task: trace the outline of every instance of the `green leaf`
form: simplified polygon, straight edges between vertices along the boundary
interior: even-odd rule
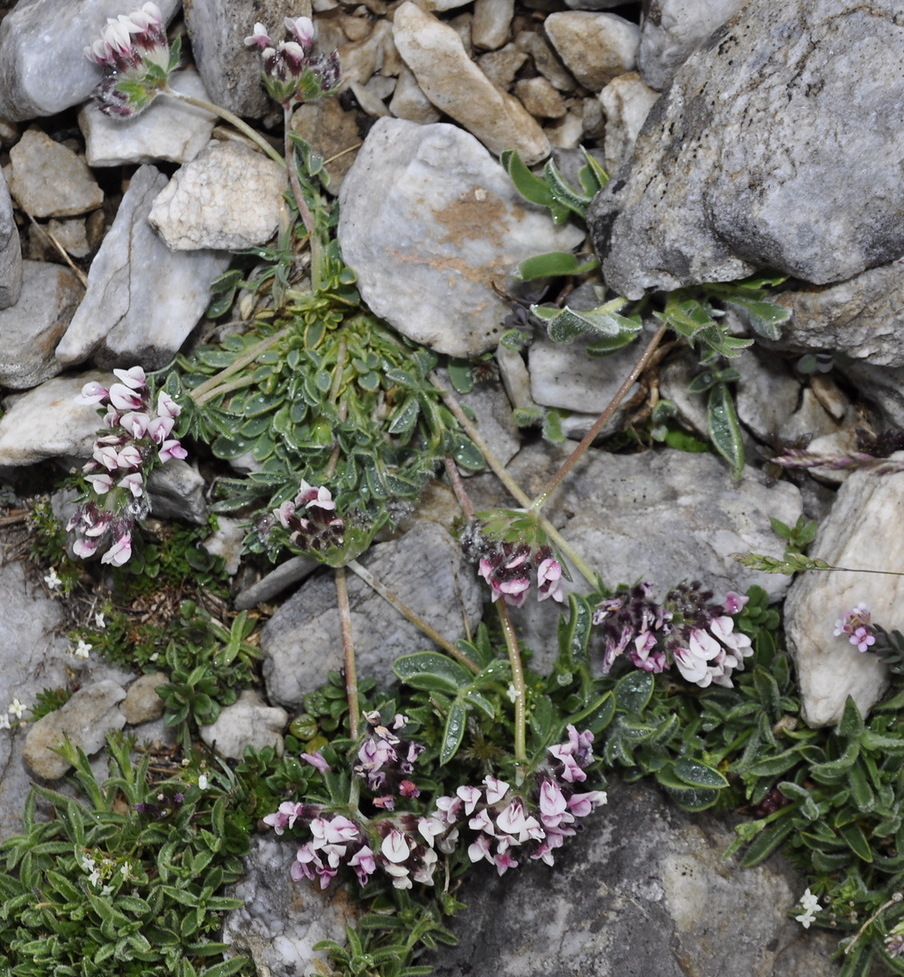
[[[466,360],[458,359],[450,359],[447,368],[450,381],[454,389],[458,394],[463,395],[470,393],[474,387],[474,373],[472,365]]]
[[[400,657],[392,664],[393,671],[400,680],[413,687],[426,691],[437,691],[455,695],[472,685],[473,675],[461,665],[444,655],[434,652],[426,651]]]
[[[794,822],[786,818],[786,819],[763,830],[748,846],[740,860],[742,867],[753,867],[763,861],[776,851],[795,828]]]
[[[616,311],[625,305],[625,299],[617,298],[601,306],[592,309],[576,311],[567,306],[562,308],[532,305],[530,312],[546,326],[549,337],[555,342],[570,343],[577,337],[589,335],[594,341],[594,348],[598,353],[611,352],[626,345],[634,340],[642,328],[642,322],[639,316],[624,317]]]
[[[625,712],[636,714],[641,713],[649,702],[654,688],[654,680],[652,675],[647,672],[638,670],[629,673],[619,680],[613,690],[618,708]]]
[[[573,594],[569,596],[569,614],[567,618],[561,618],[558,623],[558,635],[559,661],[569,669],[577,662],[587,660],[587,652],[591,630],[593,611],[588,600],[581,595]]]
[[[729,462],[734,478],[740,478],[744,467],[744,450],[741,430],[731,393],[727,385],[721,382],[710,391],[707,406],[709,433],[715,448]]]
[[[686,788],[675,788],[666,786],[668,794],[679,807],[690,812],[703,811],[713,806],[719,798],[719,793],[715,790]]]
[[[838,727],[838,732],[840,736],[847,738],[859,738],[864,731],[864,723],[863,718],[855,702],[851,696],[848,696],[845,703],[843,714]]]
[[[576,275],[588,270],[592,267],[593,263],[587,263],[582,265],[577,256],[570,252],[550,252],[530,257],[521,262],[517,268],[516,279],[522,281],[529,281],[538,279]]]
[[[751,328],[759,335],[770,340],[778,340],[781,336],[781,326],[788,322],[792,316],[792,309],[762,300],[756,300],[736,295],[724,300],[725,304],[738,310]]]
[[[854,853],[862,860],[869,863],[873,861],[873,855],[872,848],[863,830],[858,823],[854,822],[840,828],[839,833]]]
[[[551,159],[544,167],[544,176],[553,196],[558,203],[582,218],[586,217],[586,211],[591,201],[591,197],[577,192],[565,181],[561,173]]]
[[[439,758],[440,765],[444,765],[452,759],[458,750],[463,739],[467,723],[467,709],[458,702],[454,702],[448,712],[444,729]]]
[[[506,150],[501,153],[500,162],[519,193],[530,202],[552,209],[556,207],[556,201],[547,183],[532,173],[515,150]]]
[[[713,768],[698,761],[687,758],[677,758],[672,764],[675,774],[683,783],[692,787],[719,789],[727,787],[729,783],[722,774]]]

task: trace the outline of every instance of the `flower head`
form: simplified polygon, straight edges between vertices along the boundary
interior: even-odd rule
[[[844,614],[842,618],[836,621],[834,632],[835,636],[846,635],[852,645],[856,646],[861,653],[865,652],[876,643],[876,636],[872,629],[871,614],[868,606],[864,603],[859,603]]]
[[[810,892],[810,888],[807,888],[801,898],[799,903],[804,912],[794,917],[806,930],[815,921],[816,913],[820,911],[820,907],[818,898]]]
[[[166,90],[169,76],[177,67],[180,59],[178,42],[170,46],[160,10],[154,2],[146,2],[141,8],[130,14],[108,19],[99,39],[85,49],[85,55],[104,70],[104,78],[93,92],[104,114],[121,118],[133,117],[145,109],[157,95]]]
[[[259,48],[262,63],[264,86],[273,99],[288,109],[299,103],[311,101],[332,93],[338,85],[340,72],[338,53],[334,51],[328,55],[313,56],[314,26],[310,18],[302,17],[284,18],[284,25],[291,39],[275,42],[263,24],[255,23],[253,33],[244,39],[246,45]]]

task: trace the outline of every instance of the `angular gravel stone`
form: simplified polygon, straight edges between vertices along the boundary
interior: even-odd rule
[[[551,43],[562,60],[580,84],[592,92],[597,93],[614,78],[634,68],[639,37],[639,28],[634,24],[614,14],[579,11],[567,11],[550,14],[544,22],[544,28]]]
[[[65,331],[83,296],[83,288],[77,277],[64,265],[27,261],[23,265],[23,283],[20,298],[14,307],[0,311],[0,384],[15,390],[28,389],[58,374],[61,369],[54,355],[55,347]]]
[[[255,691],[249,689],[242,692],[234,704],[224,708],[214,723],[200,727],[200,738],[220,755],[237,760],[243,757],[246,747],[250,746],[258,750],[268,747],[274,748],[279,756],[283,751],[283,733],[289,721],[288,713],[283,708],[267,706]]]
[[[235,142],[213,142],[193,160],[181,168],[155,199],[147,219],[159,233],[168,247],[174,251],[193,251],[202,249],[237,250],[267,243],[277,232],[287,213],[283,195],[287,186],[285,169],[273,160],[250,148]]]
[[[341,188],[338,237],[345,261],[357,272],[360,291],[370,308],[411,339],[447,354],[466,357],[479,355],[496,345],[509,307],[493,288],[510,286],[517,263],[534,254],[576,247],[583,233],[572,224],[555,228],[547,213],[521,199],[504,171],[474,137],[448,124],[421,126],[402,120],[381,118],[371,130]]]
[[[171,252],[151,228],[147,219],[153,202],[168,179],[151,165],[144,165],[134,174],[115,219],[93,261],[84,298],[55,354],[65,368],[92,358],[99,366],[126,367],[139,363],[149,370],[162,368],[171,360],[204,312],[210,300],[209,283],[229,265],[230,255],[211,251]]]
[[[11,170],[9,190],[19,206],[33,217],[40,218],[52,216],[59,217],[79,215],[95,209],[104,202],[103,192],[92,176],[84,160],[62,144],[56,142],[41,130],[29,129],[10,151]]]
[[[737,16],[719,30],[687,61],[651,112],[629,161],[600,193],[589,210],[589,223],[606,282],[615,291],[635,300],[652,288],[669,290],[697,282],[734,280],[767,266],[816,284],[840,281],[904,254],[904,184],[901,179],[904,133],[902,127],[865,121],[896,119],[904,77],[904,30],[898,4],[885,0],[866,6],[854,0],[796,0],[777,6],[769,0],[750,0]],[[881,83],[855,84],[851,79],[882,79]]]
[[[496,154],[506,149],[516,149],[530,166],[549,155],[549,142],[538,124],[513,97],[496,89],[471,59],[456,31],[408,0],[396,10],[393,25],[393,36],[396,47],[417,80],[420,87],[436,108],[452,117]]]
[[[12,202],[7,185],[5,175],[0,170],[0,309],[7,308],[18,301],[22,282],[22,260],[19,233],[14,219]]]

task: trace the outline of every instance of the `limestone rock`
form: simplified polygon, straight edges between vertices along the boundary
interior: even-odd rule
[[[235,703],[224,708],[214,723],[200,727],[200,734],[203,741],[215,749],[221,755],[231,759],[241,759],[247,746],[259,749],[272,746],[280,756],[283,751],[283,733],[290,718],[283,708],[267,706],[255,691],[249,689],[242,692]]]
[[[661,92],[669,85],[676,71],[687,59],[717,28],[728,20],[743,6],[744,0],[706,0],[705,4],[697,0],[645,0],[637,61],[646,85]]]
[[[136,679],[127,689],[125,698],[120,707],[127,723],[133,726],[158,719],[162,716],[165,708],[164,700],[157,694],[157,689],[168,682],[169,678],[166,673],[159,672],[145,674]]]
[[[896,3],[886,0],[867,8],[853,0],[797,0],[778,6],[767,0],[752,0],[690,57],[651,112],[628,162],[598,195],[590,209],[588,221],[608,286],[633,300],[652,288],[669,290],[698,282],[734,280],[766,266],[815,284],[841,281],[904,254],[904,225],[896,216],[904,207],[900,162],[904,152],[904,131],[894,126],[865,126],[863,120],[892,118],[898,107],[897,92],[904,80],[904,33]],[[883,78],[883,84],[852,84],[856,78]]]
[[[783,292],[774,301],[792,310],[792,320],[782,329],[782,338],[771,346],[777,348],[804,351],[840,350],[847,356],[868,362],[872,367],[904,367],[904,264],[896,261],[866,271],[836,285],[801,288]]]
[[[61,778],[70,767],[69,763],[53,750],[66,739],[90,756],[102,748],[107,733],[122,729],[126,721],[118,705],[126,696],[124,689],[113,680],[103,680],[79,690],[59,709],[42,717],[30,728],[26,737],[23,758],[37,776],[50,780]]]
[[[549,14],[544,23],[545,31],[557,53],[580,84],[592,92],[597,93],[614,78],[634,68],[639,37],[639,27],[615,14],[580,11],[565,11]]]
[[[207,111],[164,96],[157,100],[152,109],[130,119],[113,118],[103,114],[94,102],[87,103],[79,113],[79,124],[86,141],[86,153],[88,164],[93,167],[108,167],[131,163],[148,163],[158,160],[183,163],[192,159],[208,144],[216,117]],[[170,87],[181,93],[206,100],[210,98],[197,72],[188,69],[172,73]]]
[[[286,214],[283,193],[286,188],[285,168],[258,152],[236,142],[213,142],[194,159],[179,170],[155,199],[148,216],[149,223],[157,229],[167,246],[174,251],[193,251],[202,249],[235,250],[267,243],[277,232]]]
[[[465,563],[459,547],[446,530],[433,523],[421,523],[397,540],[372,547],[361,559],[373,575],[450,641],[463,634],[465,620],[473,629],[481,617],[483,594],[472,568]],[[341,647],[335,585],[331,572],[309,580],[279,608],[262,630],[263,673],[269,698],[289,707],[299,707],[304,694],[326,681],[329,672],[341,668]],[[359,578],[347,573],[352,627],[359,678],[371,677],[386,685],[396,680],[390,666],[397,656],[431,647],[429,640]]]
[[[614,173],[630,155],[643,124],[659,96],[652,88],[647,87],[636,72],[629,72],[612,80],[599,94],[599,100],[606,117],[604,144],[604,166],[610,174]]]
[[[341,190],[338,237],[345,260],[357,272],[359,288],[369,307],[411,339],[453,356],[475,356],[495,346],[509,308],[492,287],[505,288],[518,261],[551,250],[569,250],[581,241],[581,231],[570,225],[555,228],[546,213],[522,200],[503,170],[474,138],[448,124],[421,126],[401,120],[382,119],[372,128]]]
[[[18,230],[14,219],[12,202],[4,174],[0,170],[0,311],[18,302],[22,280],[22,263],[21,248]]]
[[[324,951],[314,951],[314,945],[326,939],[344,943],[345,927],[354,924],[356,917],[354,907],[345,888],[335,885],[325,891],[291,880],[288,869],[295,850],[285,840],[270,836],[255,835],[250,839],[251,851],[244,861],[245,877],[228,891],[228,896],[243,900],[244,906],[225,915],[222,940],[229,944],[235,953],[251,956],[259,974],[288,975],[316,972],[318,963],[326,968],[328,957]]]
[[[28,129],[10,151],[11,169],[9,190],[19,206],[33,217],[39,218],[51,216],[60,217],[78,215],[97,208],[103,203],[103,192],[91,175],[87,165],[82,158],[38,129]]]
[[[229,4],[214,0],[184,0],[185,24],[191,43],[192,55],[204,84],[213,102],[241,116],[260,118],[274,111],[276,107],[261,84],[261,63],[257,48],[250,50],[244,44],[244,38],[251,34],[255,22],[260,22],[272,32],[275,40],[282,39],[284,16],[304,13],[304,9],[292,10],[281,0],[230,0]]]
[[[95,406],[75,403],[85,383],[109,381],[109,374],[99,371],[91,371],[82,374],[50,379],[8,403],[7,409],[0,420],[0,465],[21,466],[33,464],[52,457],[75,458],[87,458],[91,456],[94,439],[102,423]]]
[[[476,0],[471,31],[472,42],[477,49],[494,50],[503,46],[509,38],[512,18],[514,10],[514,0]]]
[[[452,117],[482,142],[495,155],[509,148],[517,150],[530,166],[549,155],[549,143],[538,124],[513,97],[496,89],[470,58],[456,31],[408,0],[396,10],[393,26],[393,36],[397,49],[417,80],[420,87],[436,108]]]
[[[12,122],[55,115],[86,100],[102,78],[102,71],[84,56],[84,48],[98,38],[108,19],[133,9],[113,0],[33,0],[17,4],[0,22],[0,116]],[[158,0],[157,4],[165,22],[169,22],[179,8],[179,0]]]
[[[19,300],[13,307],[0,311],[0,384],[11,389],[28,389],[59,373],[60,369],[54,355],[55,347],[65,331],[83,295],[82,286],[74,274],[64,265],[27,261],[23,265],[23,285]]]
[[[856,604],[866,603],[874,621],[888,628],[900,627],[900,610],[904,603],[904,583],[900,577],[854,572],[811,573],[802,574],[792,585],[785,606],[785,633],[795,661],[804,717],[811,726],[827,726],[839,722],[847,696],[852,696],[861,712],[865,714],[888,687],[887,670],[873,655],[858,653],[845,636],[833,637],[835,622]],[[809,552],[834,566],[858,569],[892,570],[904,566],[904,547],[900,527],[904,512],[904,474],[876,476],[863,471],[851,474],[840,488],[828,518],[823,521]],[[901,452],[891,457],[901,461],[904,456]]]
[[[230,255],[207,251],[172,253],[154,232],[146,220],[153,201],[166,184],[166,177],[151,165],[143,165],[133,177],[113,223],[90,267],[87,291],[55,353],[60,364],[66,368],[92,358],[99,366],[128,367],[140,362],[147,370],[158,369],[168,364],[208,307],[210,282],[228,266]]]
[[[461,938],[461,944],[427,954],[423,960],[437,977],[495,974],[516,977],[689,977],[767,977],[806,974],[810,977],[831,977],[839,971],[832,958],[833,935],[807,933],[789,916],[806,884],[788,865],[775,858],[753,869],[739,869],[723,857],[735,834],[722,817],[708,813],[689,815],[661,804],[661,795],[649,784],[610,785],[609,803],[588,817],[581,834],[556,851],[553,869],[531,863],[501,878],[487,865],[473,872],[458,894],[469,907],[454,918],[452,928]]]

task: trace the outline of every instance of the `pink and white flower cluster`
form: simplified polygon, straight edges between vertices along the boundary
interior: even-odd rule
[[[607,801],[603,790],[578,792],[575,787],[586,780],[586,767],[593,762],[591,733],[568,726],[568,740],[549,749],[549,757],[528,791],[517,791],[500,778],[485,776],[482,787],[461,786],[454,795],[437,798],[433,812],[426,817],[408,813],[360,823],[344,815],[324,813],[321,807],[288,801],[262,820],[280,834],[298,824],[309,827],[311,838],[299,848],[290,872],[292,878],[316,880],[325,889],[343,864],[354,870],[362,886],[379,869],[389,877],[394,888],[409,889],[415,882],[431,886],[440,854],[449,854],[466,843],[469,862],[489,861],[501,875],[528,859],[553,864],[555,850],[562,846],[566,838],[575,834],[576,823]]]
[[[734,616],[742,611],[749,598],[730,591],[722,604],[712,603],[712,592],[703,591],[699,583],[684,584],[670,591],[661,605],[651,599],[651,584],[644,582],[599,602],[592,621],[602,629],[604,642],[603,668],[608,672],[619,657],[626,655],[634,666],[657,674],[674,665],[686,680],[705,688],[713,684],[732,688],[731,674],[736,670],[743,670],[745,658],[753,654],[750,637],[734,631]]]
[[[272,512],[281,526],[289,532],[291,542],[301,549],[319,551],[343,544],[345,526],[344,521],[336,513],[336,504],[329,489],[323,486],[313,486],[303,479],[294,500],[284,502]]]
[[[160,9],[152,2],[146,2],[139,10],[108,20],[100,38],[84,49],[86,57],[104,69],[104,78],[94,93],[104,114],[121,118],[127,118],[138,114],[166,87],[168,76],[178,65],[178,50],[171,51]]]
[[[872,629],[871,614],[868,606],[864,603],[859,603],[844,614],[842,618],[836,621],[834,632],[835,636],[847,636],[851,644],[855,646],[861,653],[866,652],[876,643],[876,637]]]
[[[144,370],[137,366],[127,370],[113,370],[119,381],[108,389],[96,382],[85,384],[78,402],[105,406],[104,424],[110,433],[101,434],[95,441],[92,458],[83,469],[94,496],[82,505],[67,525],[67,530],[74,533],[73,552],[82,559],[104,551],[101,562],[121,567],[131,557],[133,524],[149,512],[146,482],[150,469],[173,458],[184,459],[187,453],[179,441],[171,436],[180,408],[165,391],[158,393],[156,405],[152,404]]]
[[[530,590],[533,576],[536,572],[537,599],[541,601],[551,597],[554,601],[563,602],[562,567],[555,558],[551,547],[547,545],[534,548],[525,543],[518,544],[501,541],[494,546],[492,551],[479,559],[478,572],[491,587],[493,602],[501,598],[509,605],[519,607],[523,605]]]
[[[369,789],[375,795],[371,802],[378,808],[392,811],[395,807],[396,797],[417,798],[421,793],[413,779],[415,761],[424,752],[425,746],[412,740],[403,741],[393,731],[401,730],[408,722],[408,718],[400,713],[393,717],[391,730],[382,724],[379,712],[369,712],[363,716],[373,730],[364,739],[358,750],[354,772],[366,782]]]
[[[310,101],[332,92],[338,84],[340,73],[338,52],[312,57],[314,38],[314,26],[310,18],[303,17],[284,17],[284,26],[290,36],[289,40],[274,42],[264,25],[255,23],[253,33],[244,39],[247,46],[259,47],[263,68],[263,80],[268,93],[274,100],[288,108],[300,102]]]

